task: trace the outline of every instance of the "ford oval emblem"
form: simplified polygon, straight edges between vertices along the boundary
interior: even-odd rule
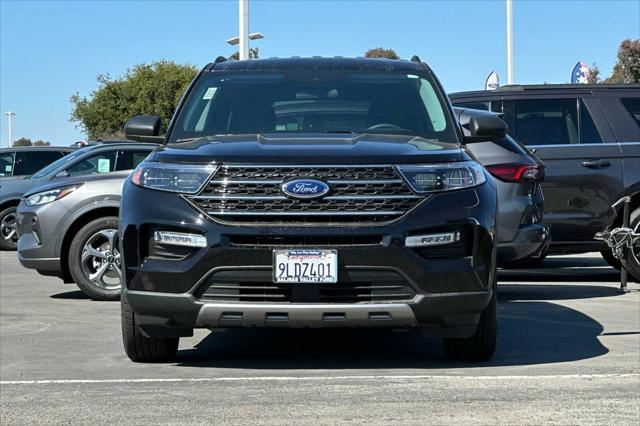
[[[282,184],[281,191],[286,195],[292,198],[303,199],[310,199],[319,198],[327,194],[330,190],[329,185],[321,181],[313,179],[297,179],[289,181]]]

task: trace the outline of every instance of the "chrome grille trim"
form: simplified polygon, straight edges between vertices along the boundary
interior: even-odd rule
[[[309,225],[366,225],[387,223],[397,219],[414,208],[427,197],[414,192],[393,165],[355,165],[351,164],[329,165],[259,165],[231,164],[221,166],[197,195],[184,195],[185,199],[196,208],[209,216],[212,220],[231,225],[251,224],[304,226]],[[327,196],[315,199],[298,199],[285,196],[281,191],[282,184],[296,178],[318,179],[331,185],[331,192]]]
[[[210,211],[206,214],[213,215],[242,216],[260,215],[269,216],[298,216],[302,215],[313,216],[359,216],[382,215],[400,215],[406,213],[403,211],[386,211],[364,212],[351,211],[335,212],[326,211],[324,212],[313,211],[295,212],[275,212],[253,211],[235,211],[222,210],[218,211]]]
[[[327,201],[338,200],[374,200],[397,199],[417,199],[424,198],[416,195],[386,195],[378,196],[374,195],[368,196],[355,195],[353,196],[327,196],[322,198]],[[283,196],[253,196],[249,197],[245,196],[223,195],[221,196],[195,196],[190,198],[194,200],[245,200],[249,198],[252,200],[289,200],[290,198]]]

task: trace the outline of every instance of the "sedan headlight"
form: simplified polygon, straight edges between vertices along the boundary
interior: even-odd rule
[[[209,178],[217,169],[218,165],[198,165],[167,163],[148,162],[142,162],[134,171],[132,175],[132,182],[136,185],[146,188],[162,191],[192,194],[199,192]]]
[[[484,183],[486,179],[483,169],[479,164],[471,161],[440,164],[410,165],[397,166],[398,170],[416,193],[424,193],[453,190],[472,187]]]
[[[68,195],[80,187],[82,185],[75,185],[39,192],[34,194],[26,198],[25,202],[27,206],[34,206],[46,204],[55,201],[64,197]]]

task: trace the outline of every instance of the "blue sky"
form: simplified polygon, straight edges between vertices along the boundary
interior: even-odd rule
[[[85,137],[69,120],[71,95],[76,92],[87,96],[96,86],[96,77],[100,72],[118,76],[135,64],[165,59],[202,66],[216,57],[234,52],[224,41],[237,33],[237,1],[54,1],[22,1],[0,0],[0,112],[15,110],[13,139],[23,136],[48,140],[57,145],[66,145]],[[372,1],[250,0],[250,31],[261,31],[267,38],[254,43],[264,56],[361,56],[369,48],[379,46],[393,48],[405,59],[417,54],[435,70],[447,91],[481,89],[489,72],[494,69],[506,81],[505,0],[471,1]],[[579,60],[590,64],[596,62],[605,76],[611,72],[619,42],[626,38],[640,38],[640,0],[568,1],[514,0],[515,76],[517,83],[563,83],[569,80],[572,67]],[[7,120],[3,113],[0,123],[0,146],[7,146]]]

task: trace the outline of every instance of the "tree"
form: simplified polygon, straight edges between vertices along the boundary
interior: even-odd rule
[[[70,121],[75,122],[86,134],[89,140],[123,138],[122,130],[126,121],[135,115],[148,114],[159,115],[165,129],[181,97],[190,82],[198,73],[196,66],[179,64],[164,60],[149,64],[140,64],[127,71],[123,77],[114,80],[107,74],[97,75],[98,88],[90,93],[89,97],[82,97],[77,93],[71,96],[70,100],[73,106]]]
[[[608,83],[636,83],[640,82],[640,39],[633,40],[629,39],[625,39],[620,44],[617,56],[617,61],[613,68],[612,75],[605,81]]]
[[[255,48],[249,48],[249,59],[258,59],[259,57],[259,48],[257,47]],[[237,51],[231,55],[228,59],[233,60],[239,60],[239,52]]]
[[[25,137],[21,137],[13,142],[13,146],[16,147],[33,146],[33,141],[32,143],[31,139]]]
[[[365,58],[385,58],[397,60],[400,59],[399,55],[392,49],[386,49],[382,47],[376,47],[378,48],[369,49],[365,54]]]
[[[33,142],[33,146],[49,146],[52,144],[48,141],[41,140],[37,140]]]
[[[589,72],[588,83],[591,84],[601,83],[600,75],[600,71],[597,65],[594,63],[590,69]]]

